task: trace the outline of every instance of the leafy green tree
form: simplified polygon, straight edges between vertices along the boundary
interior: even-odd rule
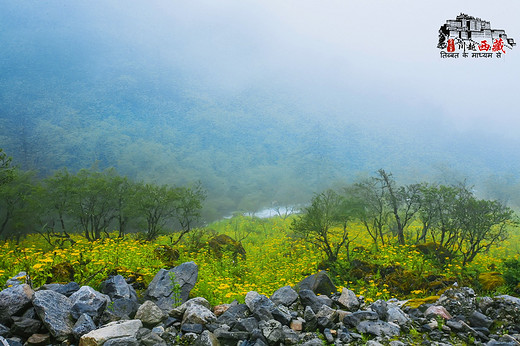
[[[330,264],[335,262],[342,247],[350,244],[349,232],[347,228],[347,224],[351,219],[351,211],[346,202],[345,198],[334,191],[330,189],[315,195],[311,201],[310,206],[303,208],[303,214],[294,219],[291,226],[292,230],[297,234],[320,250],[324,252]]]
[[[0,236],[5,237],[14,237],[18,239],[23,235],[32,232],[35,222],[35,215],[33,211],[33,200],[36,187],[34,180],[34,172],[30,171],[26,172],[15,169],[11,173],[10,181],[2,186],[0,190]]]
[[[72,213],[75,194],[76,189],[78,189],[76,178],[69,173],[67,169],[63,169],[56,172],[52,175],[43,180],[43,188],[39,197],[43,207],[40,212],[42,223],[53,232],[60,231],[66,233],[69,228],[67,222],[71,221],[70,217]]]
[[[131,181],[126,177],[118,175],[114,168],[107,171],[108,177],[108,184],[110,185],[110,189],[113,193],[114,202],[115,202],[113,206],[115,215],[114,215],[119,233],[119,237],[124,237],[130,220],[132,217],[136,217],[137,215],[132,206],[132,200],[137,188],[137,184]]]
[[[72,179],[73,186],[72,195],[71,213],[81,228],[85,237],[91,241],[100,239],[102,232],[108,232],[109,225],[116,215],[115,207],[116,203],[113,187],[110,183],[109,177],[106,172],[99,172],[94,170],[82,169]]]
[[[462,257],[463,262],[463,266],[472,261],[477,254],[488,250],[492,247],[505,240],[509,236],[508,227],[513,224],[513,211],[502,203],[497,201],[485,200],[480,200],[471,195],[466,198],[459,201],[455,210],[456,214],[461,226],[461,233],[457,239],[455,247]]]
[[[416,243],[425,242],[429,233],[432,240],[440,246],[449,249],[453,248],[460,233],[460,223],[457,218],[455,208],[460,201],[467,197],[469,192],[463,185],[457,186],[436,185],[422,184],[421,189],[421,194],[422,198],[421,207],[418,213],[418,218],[422,224],[422,228],[420,232],[416,237]]]
[[[190,232],[193,227],[200,219],[201,215],[202,203],[206,197],[206,193],[201,184],[197,183],[194,187],[178,187],[173,190],[176,191],[174,203],[174,218],[180,227],[180,230],[177,230],[178,236],[176,240],[171,242],[177,244],[186,233]]]
[[[361,222],[369,235],[372,239],[377,250],[379,241],[383,246],[385,242],[384,236],[388,228],[389,217],[391,212],[385,200],[385,190],[381,180],[376,178],[369,178],[346,188],[345,191],[346,198],[350,199],[353,207],[355,218]]]
[[[12,165],[12,158],[7,156],[5,152],[4,153],[2,148],[0,148],[0,187],[8,183],[13,180],[15,173],[15,169]]]
[[[144,227],[147,240],[152,240],[156,238],[165,227],[171,221],[175,214],[176,208],[177,191],[173,188],[167,185],[161,185],[138,183],[136,189],[133,208],[134,207],[144,220]]]
[[[508,227],[515,224],[513,211],[500,201],[477,199],[469,188],[464,185],[452,186],[423,184],[421,189],[423,201],[418,216],[423,225],[421,235],[417,240],[425,240],[428,232],[434,242],[456,256],[461,256],[464,265],[473,261],[477,254],[488,250],[508,237]]]
[[[414,219],[414,217],[419,210],[421,205],[420,184],[413,184],[405,186],[397,186],[391,174],[387,173],[382,169],[377,172],[387,193],[385,195],[396,223],[396,231],[399,244],[404,245],[405,243],[405,229]]]

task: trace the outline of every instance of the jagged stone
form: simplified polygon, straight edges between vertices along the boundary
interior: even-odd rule
[[[31,307],[27,309],[26,309],[21,316],[21,317],[25,318],[34,319],[38,319],[38,317],[35,309],[33,308],[35,307]]]
[[[188,300],[190,291],[194,286],[197,280],[198,274],[198,266],[193,262],[186,262],[178,266],[169,270],[161,269],[156,275],[150,284],[145,294],[145,299],[150,299],[160,303],[158,305],[169,313],[173,309],[171,302],[175,303],[183,303]],[[172,276],[175,283],[177,288],[175,290],[172,280]],[[169,304],[164,304],[166,301],[171,303]],[[178,293],[178,297],[174,296]]]
[[[369,309],[377,313],[379,317],[379,319],[386,321],[388,317],[388,305],[386,301],[382,300],[377,300],[369,306]]]
[[[200,305],[193,305],[188,307],[185,312],[183,318],[182,323],[195,323],[204,325],[216,321],[216,316],[209,309],[204,306]]]
[[[283,305],[279,305],[281,306],[275,307],[270,311],[274,319],[278,321],[283,325],[289,325],[292,319],[292,317],[291,313],[288,308]]]
[[[323,336],[324,335],[327,342],[331,344],[334,342],[334,338],[332,334],[330,329],[329,328],[325,328],[323,332]]]
[[[326,295],[329,296],[336,292],[337,289],[328,275],[325,271],[321,271],[316,274],[311,275],[303,280],[297,284],[298,290],[299,291],[306,289],[312,291],[316,294]]]
[[[247,332],[235,331],[231,331],[228,329],[222,327],[217,329],[213,332],[215,336],[222,345],[237,345],[239,341],[248,339],[250,335],[251,334]]]
[[[133,320],[121,321],[112,322],[98,329],[92,331],[86,334],[81,337],[79,346],[95,346],[102,345],[108,340],[117,338],[128,337],[136,338],[137,333],[142,326],[142,322],[137,319]]]
[[[302,342],[302,346],[322,346],[323,344],[322,340],[320,338],[316,337],[310,340],[306,341],[303,344]]]
[[[281,304],[286,306],[288,307],[295,302],[298,298],[298,294],[294,289],[289,286],[285,286],[280,288],[274,292],[270,299],[273,303],[277,305]]]
[[[122,298],[120,299],[116,299],[109,303],[105,311],[108,311],[118,317],[117,319],[133,319],[140,305],[133,299]]]
[[[140,306],[136,313],[135,318],[142,321],[145,326],[153,326],[157,324],[166,319],[167,315],[164,311],[159,308],[156,304],[149,300],[147,300]]]
[[[259,294],[253,291],[246,293],[245,302],[252,314],[259,320],[267,321],[274,318],[273,314],[272,314],[276,307],[272,301],[264,295]],[[275,312],[279,315],[281,315],[280,311]]]
[[[300,300],[303,306],[307,307],[309,305],[316,314],[324,303],[323,301],[319,299],[317,295],[311,290],[305,289],[300,289],[299,294]]]
[[[281,341],[282,344],[287,345],[296,345],[299,341],[299,335],[295,331],[288,327],[284,325],[283,324],[282,329],[283,335]]]
[[[345,317],[343,321],[345,325],[353,327],[357,327],[360,322],[368,320],[369,321],[375,321],[379,318],[378,314],[372,311],[356,311],[358,312],[353,312],[353,313],[346,316]]]
[[[410,317],[399,308],[399,307],[392,304],[389,304],[388,306],[386,322],[392,322],[400,326],[403,326],[410,323],[411,321]]]
[[[262,333],[267,340],[268,344],[272,344],[273,345],[278,343],[282,339],[284,335],[281,323],[275,320],[270,320],[268,321],[264,321],[260,322],[259,327],[261,329]]]
[[[204,329],[204,327],[202,324],[194,323],[183,323],[181,327],[181,331],[184,333],[188,333],[201,334]]]
[[[57,340],[62,341],[72,335],[72,329],[74,325],[71,313],[72,307],[72,301],[67,297],[54,291],[44,290],[42,291],[34,292],[33,306],[34,306],[39,317],[45,326]]]
[[[459,288],[452,288],[445,291],[437,301],[436,305],[444,306],[447,310],[452,316],[461,315],[467,316],[476,310],[476,303],[475,298],[476,296],[474,290],[468,287],[463,287]]]
[[[75,338],[79,340],[83,335],[88,333],[91,331],[96,329],[96,325],[93,320],[91,316],[87,314],[82,314],[78,320],[76,322],[73,327],[72,332]]]
[[[33,334],[37,333],[40,328],[42,324],[40,320],[28,318],[18,317],[13,317],[13,323],[11,327],[11,332],[15,335],[26,337],[28,337]]]
[[[57,284],[59,283],[47,284],[43,285],[40,289],[47,290],[51,290],[69,297],[74,293],[80,289],[80,286],[75,282],[70,282],[66,284]]]
[[[212,333],[208,330],[204,330],[195,341],[194,346],[219,346],[219,344],[218,340],[213,333]]]
[[[432,316],[437,316],[441,317],[446,320],[451,319],[452,317],[450,313],[448,312],[444,306],[439,306],[433,305],[429,307],[428,308],[424,314],[427,317],[434,315]]]
[[[121,299],[123,298],[137,301],[137,295],[134,288],[126,282],[123,276],[117,275],[109,278],[102,283],[100,291],[108,296],[113,300],[117,299]]]
[[[468,321],[471,326],[474,327],[481,327],[490,328],[493,323],[493,320],[485,315],[477,311],[473,311],[468,317]]]
[[[220,304],[222,305],[218,305],[213,308],[213,313],[218,317],[228,310],[231,305],[229,304]]]
[[[4,324],[8,326],[10,325],[12,321],[11,316],[19,313],[30,306],[32,300],[34,295],[34,292],[30,286],[26,284],[19,284],[14,286],[6,288],[0,292],[0,323]]]
[[[207,309],[210,309],[210,305],[208,301],[204,298],[200,297],[196,297],[196,298],[189,299],[189,300],[179,306],[175,308],[170,312],[170,316],[177,318],[182,319],[186,311],[186,310],[195,305],[201,306]]]
[[[0,336],[3,337],[10,337],[12,334],[9,328],[6,326],[2,324],[0,324]]]
[[[305,326],[305,330],[308,331],[312,331],[316,330],[318,323],[318,321],[316,316],[314,312],[310,306],[306,306],[304,312]]]
[[[349,311],[353,312],[358,310],[360,306],[360,303],[357,297],[354,292],[346,288],[343,288],[340,297],[338,298],[338,302],[348,311]]]
[[[253,317],[250,317],[241,319],[243,318],[238,319],[232,329],[234,331],[243,331],[251,333],[256,329],[259,328],[259,324],[257,320]]]
[[[95,290],[89,286],[83,286],[69,297],[72,304],[71,314],[75,319],[79,319],[80,316],[85,313],[91,316],[95,322],[99,321],[101,315],[107,306],[111,299],[106,295],[99,292]]]
[[[6,338],[0,337],[0,342],[2,345],[13,346],[23,346],[22,340],[21,338],[13,337],[5,339]]]
[[[366,333],[377,336],[384,336],[388,337],[397,336],[400,334],[400,328],[395,324],[387,322],[381,321],[361,321],[356,328],[361,334]]]
[[[27,339],[26,346],[41,346],[48,345],[50,342],[50,334],[42,334],[36,333],[34,334],[33,334]]]
[[[139,346],[139,342],[136,338],[132,337],[124,337],[120,338],[117,338],[111,339],[107,341],[102,345],[104,346]]]
[[[232,328],[239,318],[245,318],[249,316],[250,312],[249,308],[244,304],[238,304],[238,305],[230,307],[227,311],[220,316],[218,317],[217,322],[220,324],[225,324]]]
[[[141,338],[140,342],[142,345],[149,346],[165,346],[167,345],[165,341],[158,335],[152,332]]]

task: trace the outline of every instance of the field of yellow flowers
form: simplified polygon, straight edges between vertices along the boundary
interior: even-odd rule
[[[187,261],[194,261],[199,267],[199,279],[191,295],[205,297],[212,304],[228,303],[236,299],[243,302],[245,294],[252,290],[269,296],[277,289],[286,285],[294,285],[307,276],[318,272],[323,260],[322,254],[301,239],[292,237],[290,229],[290,218],[284,220],[280,218],[260,219],[243,216],[237,216],[231,219],[219,221],[211,225],[205,230],[199,230],[175,247],[179,254],[173,263],[158,255],[156,249],[161,246],[170,246],[170,236],[162,236],[153,242],[146,242],[131,234],[122,239],[114,232],[110,237],[92,243],[77,235],[73,236],[74,244],[67,243],[60,247],[52,247],[39,235],[30,235],[17,244],[8,240],[0,244],[0,284],[2,288],[7,279],[22,271],[26,271],[34,287],[51,282],[67,282],[73,280],[81,284],[96,287],[109,275],[117,273],[132,279],[144,289],[160,268],[167,267]],[[360,278],[354,278],[340,269],[349,267],[346,251],[340,253],[337,266],[331,272],[338,288],[347,287],[359,295],[363,295],[368,302],[378,299],[417,297],[431,293],[420,287],[413,287],[413,282],[416,278],[441,276],[448,281],[462,281],[486,271],[501,271],[501,259],[518,258],[520,251],[520,236],[516,233],[505,243],[486,254],[482,254],[465,269],[455,260],[441,267],[433,263],[413,246],[397,246],[392,239],[383,246],[379,245],[377,253],[372,247],[370,239],[363,231],[361,225],[352,224],[351,229],[352,239],[350,260],[367,261],[375,268],[398,267],[402,275],[410,279],[412,285],[406,292],[398,291],[377,271]],[[209,251],[209,247],[204,245],[210,236],[216,233],[224,233],[234,238],[242,238],[242,244],[247,254],[245,259],[227,254],[217,257]]]

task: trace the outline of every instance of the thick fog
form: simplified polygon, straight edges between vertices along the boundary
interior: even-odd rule
[[[37,170],[44,176],[63,166],[75,170],[96,164],[101,168],[115,166],[120,173],[138,179],[177,184],[200,180],[207,189],[216,215],[239,209],[257,209],[277,202],[286,204],[304,200],[313,192],[341,181],[350,181],[384,167],[402,181],[468,179],[488,195],[509,198],[518,184],[520,111],[516,96],[520,71],[520,45],[507,50],[499,59],[441,59],[437,47],[439,27],[462,12],[491,22],[492,29],[504,29],[509,37],[520,43],[520,3],[513,1],[451,1],[421,2],[409,0],[316,1],[0,1],[0,146],[23,168]]]

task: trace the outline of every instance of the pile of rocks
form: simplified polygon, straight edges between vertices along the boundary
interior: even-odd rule
[[[207,300],[201,297],[189,299],[189,293],[197,281],[198,269],[192,261],[169,270],[162,269],[151,282],[142,299],[138,299],[136,292],[120,275],[111,277],[102,284],[99,292],[88,286],[79,287],[76,283],[44,285],[35,291],[20,279],[25,273],[8,281],[8,287],[0,292],[0,345],[103,345],[107,346],[126,345],[198,345],[202,346],[229,345],[342,345],[449,345],[463,342],[478,345],[520,345],[520,299],[508,296],[478,298],[471,288],[453,288],[448,290],[435,302],[414,308],[407,306],[406,301],[390,300],[379,300],[369,305],[345,287],[339,294],[325,271],[308,277],[295,288],[288,286],[278,289],[270,298],[253,291],[246,294],[245,304],[233,303],[211,307]]]

